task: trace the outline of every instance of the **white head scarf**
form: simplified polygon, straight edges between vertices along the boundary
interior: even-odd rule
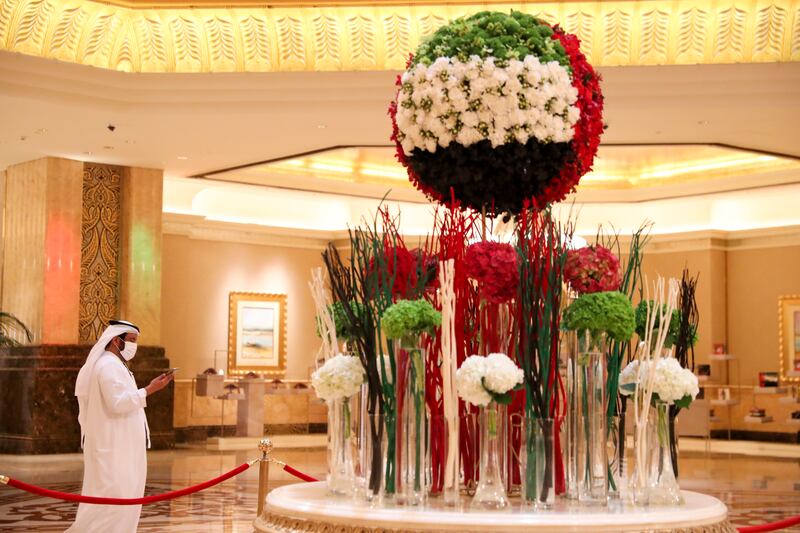
[[[85,363],[80,370],[76,381],[75,390],[75,394],[78,398],[79,406],[79,414],[78,419],[81,426],[81,445],[83,445],[83,440],[85,432],[84,424],[86,405],[88,398],[93,370],[100,357],[105,353],[106,348],[113,338],[128,333],[133,333],[138,334],[140,330],[131,323],[120,321],[111,321],[89,353]]]

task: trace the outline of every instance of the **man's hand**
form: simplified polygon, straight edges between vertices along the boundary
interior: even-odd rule
[[[148,396],[154,393],[159,391],[167,386],[173,378],[173,374],[162,374],[152,380],[145,388],[145,390]]]

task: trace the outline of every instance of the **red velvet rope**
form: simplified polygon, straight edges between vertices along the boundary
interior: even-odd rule
[[[79,495],[55,491],[28,484],[10,477],[7,484],[8,485],[33,494],[66,501],[94,504],[119,505],[130,505],[149,504],[198,492],[218,484],[250,468],[250,463],[245,463],[218,477],[200,484],[174,491],[156,495],[138,498],[109,498]]]
[[[765,524],[754,526],[741,527],[736,529],[741,533],[757,533],[775,531],[800,524],[800,515],[782,520]]]
[[[283,470],[292,475],[304,481],[309,482],[317,482],[318,479],[303,473],[299,471],[288,465],[283,465]]]

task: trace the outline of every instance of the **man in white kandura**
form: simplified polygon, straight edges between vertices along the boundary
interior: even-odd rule
[[[147,470],[146,449],[149,445],[149,429],[144,411],[146,397],[166,387],[172,379],[172,374],[163,374],[153,379],[147,387],[138,390],[133,374],[129,371],[127,363],[136,353],[139,328],[128,322],[112,320],[89,354],[78,375],[75,393],[79,403],[79,418],[84,459],[83,495],[103,497],[136,498],[143,497]],[[79,504],[76,519],[67,533],[132,533],[136,532],[142,505],[126,506]]]

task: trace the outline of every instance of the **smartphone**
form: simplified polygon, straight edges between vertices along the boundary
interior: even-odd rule
[[[178,369],[179,371],[179,367],[174,367],[176,368],[172,368],[165,372],[164,375],[170,375],[174,374]]]

